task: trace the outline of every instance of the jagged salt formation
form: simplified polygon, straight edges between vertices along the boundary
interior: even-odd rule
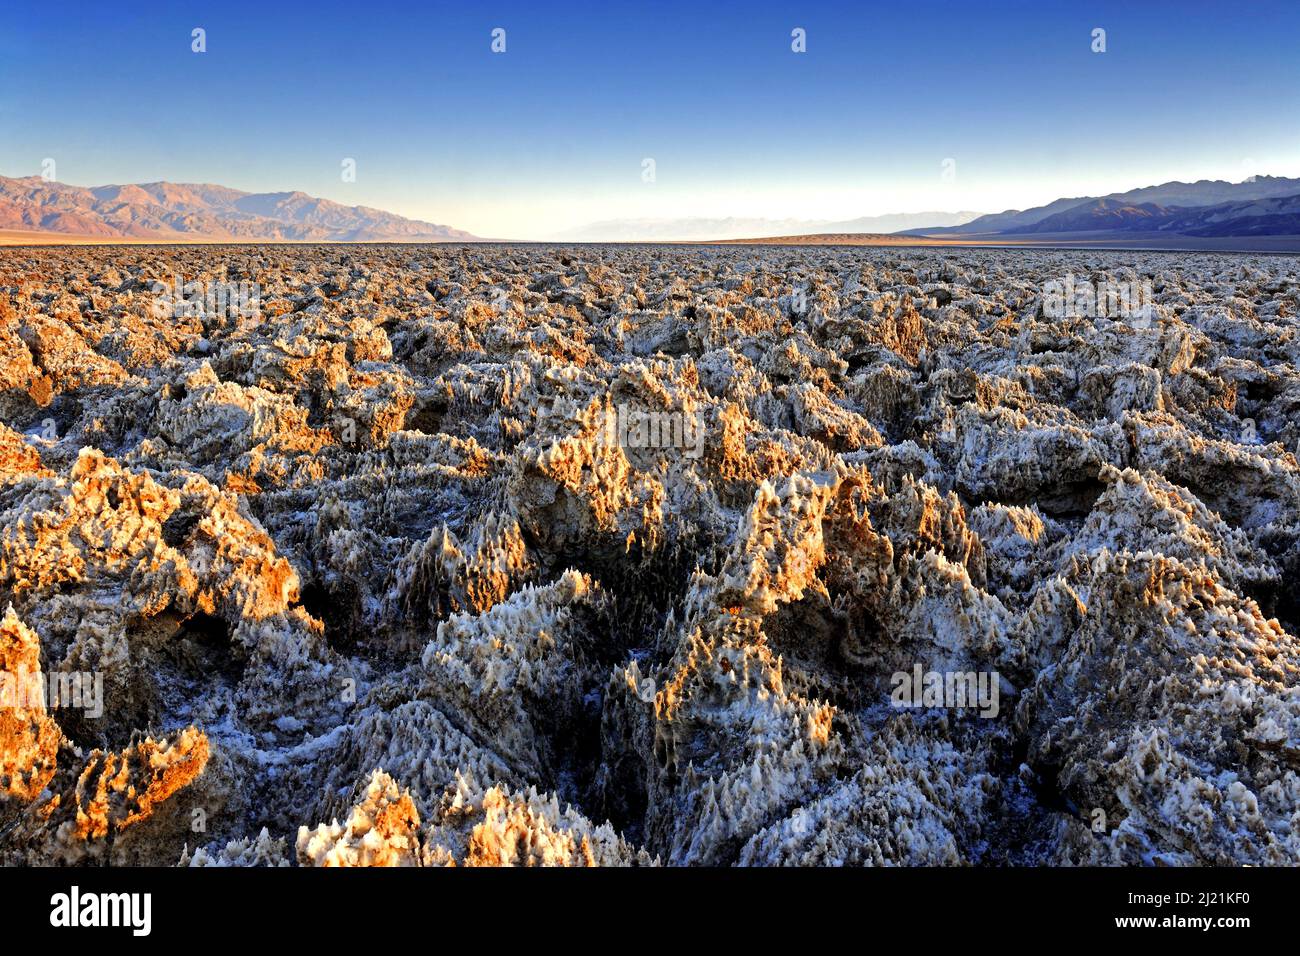
[[[29,696],[0,706],[0,859],[5,863],[251,865],[538,865],[1293,864],[1300,860],[1300,268],[1295,258],[1199,254],[887,249],[351,246],[294,248],[3,250],[0,260],[0,669],[37,685],[98,677],[103,703]],[[1078,282],[1150,282],[1154,300],[1136,314],[1058,314],[1045,307],[1044,285],[1070,275]],[[990,678],[998,707],[895,706],[896,675],[915,671]],[[153,287],[173,280],[257,285],[256,307],[167,314]]]

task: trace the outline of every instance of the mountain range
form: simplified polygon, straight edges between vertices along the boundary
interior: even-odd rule
[[[931,229],[961,225],[982,216],[977,212],[933,212],[902,213],[860,217],[846,220],[781,219],[728,217],[716,218],[619,219],[596,222],[561,233],[556,237],[562,241],[594,242],[679,241],[708,241],[827,233],[860,234],[892,233],[915,229]]]
[[[1290,247],[1290,237],[1300,237],[1300,178],[1258,176],[1236,184],[1224,181],[1170,182],[1097,197],[1062,198],[1041,206],[984,215],[973,212],[921,212],[831,220],[705,218],[611,220],[590,224],[557,237],[563,241],[606,242],[667,241],[701,242],[782,237],[782,242],[820,236],[849,241],[888,234],[890,244],[910,238],[978,244],[1089,242],[1145,244],[1183,237],[1204,246],[1226,238],[1266,248]],[[159,182],[95,187],[70,186],[36,177],[0,178],[0,233],[39,238],[117,239],[174,242],[239,241],[363,241],[442,242],[475,241],[479,238],[465,231],[362,206],[350,206],[298,192],[251,193],[220,185]]]
[[[1034,236],[1076,233],[1159,233],[1197,237],[1240,237],[1300,235],[1300,178],[1260,176],[1238,183],[1204,180],[1193,183],[1171,182],[1098,197],[1061,198],[1043,206],[991,214],[949,227],[909,229],[906,235],[932,237],[959,237]]]
[[[12,178],[0,176],[0,230],[66,234],[70,236],[178,241],[389,241],[426,242],[475,240],[475,235],[446,226],[406,218],[365,206],[348,206],[300,192],[251,193],[212,184],[175,184],[166,182],[88,187],[65,185],[35,176]]]

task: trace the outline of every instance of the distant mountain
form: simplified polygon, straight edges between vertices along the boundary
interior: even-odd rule
[[[1300,235],[1300,194],[1288,196],[1220,203],[1206,206],[1163,206],[1153,203],[1134,203],[1105,198],[1082,204],[1031,225],[1004,231],[1004,235],[1075,232],[1095,230],[1160,231],[1181,235],[1205,237]]]
[[[1083,202],[1030,223],[1000,230],[1005,235],[1123,229],[1152,230],[1168,219],[1169,210],[1154,203],[1132,203],[1117,199],[1103,198]]]
[[[446,226],[414,220],[364,206],[349,206],[297,192],[249,193],[219,185],[158,182],[85,188],[50,182],[38,177],[11,178],[0,176],[0,230],[25,230],[83,236],[186,241],[205,240],[294,241],[394,241],[425,242],[474,240],[472,234]]]
[[[700,241],[757,238],[829,233],[889,233],[918,228],[935,228],[963,224],[980,216],[978,212],[921,212],[862,217],[848,220],[820,220],[741,218],[699,218],[608,220],[594,223],[562,233],[556,238],[562,241],[599,242],[671,241]]]
[[[914,234],[922,233],[931,234],[945,233],[960,234],[985,233],[998,233],[1011,229],[1033,224],[1054,214],[1088,201],[1087,197],[1068,199],[1059,199],[1045,206],[1024,210],[1010,210],[1000,213],[983,216],[969,222],[948,228],[935,230],[921,229],[908,229],[909,233]]]
[[[1287,197],[1277,197],[1251,202],[1227,203],[1181,212],[1163,227],[1186,235],[1207,237],[1242,236],[1300,235],[1300,194]]]
[[[957,226],[980,217],[981,213],[966,211],[956,213],[936,212],[907,213],[860,217],[852,219],[817,223],[817,231],[822,233],[867,234],[889,234],[929,225],[940,226]]]
[[[1208,206],[1228,202],[1279,197],[1300,194],[1300,178],[1257,176],[1248,181],[1233,183],[1220,180],[1201,180],[1194,183],[1171,182],[1160,185],[1135,189],[1103,198],[1116,199],[1134,203],[1154,203],[1165,206]]]
[[[1024,210],[1011,210],[978,218],[966,223],[939,229],[912,228],[907,231],[913,235],[1022,234],[1032,232],[1078,231],[1084,229],[1135,228],[1113,225],[1120,220],[1135,221],[1152,214],[1144,207],[1199,207],[1300,194],[1300,178],[1260,176],[1240,183],[1204,180],[1193,183],[1171,182],[1098,197],[1063,198],[1046,205]],[[1087,206],[1089,210],[1080,217],[1055,218]],[[1052,228],[1041,227],[1048,219],[1058,224]],[[1059,223],[1076,223],[1064,230]],[[1119,213],[1120,209],[1132,209],[1127,213]]]

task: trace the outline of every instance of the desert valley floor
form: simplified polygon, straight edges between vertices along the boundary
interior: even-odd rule
[[[1296,864],[1300,845],[1300,258],[1243,254],[781,246],[336,246],[6,248],[0,251],[0,665],[0,862],[11,864],[365,865]],[[1148,283],[1152,302],[1126,315],[1048,308],[1046,287],[1064,283]],[[979,698],[925,697],[934,676]],[[215,294],[191,309],[184,283]]]

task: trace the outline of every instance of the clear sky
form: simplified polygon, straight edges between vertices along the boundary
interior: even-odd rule
[[[0,21],[0,175],[34,175],[46,156],[56,159],[58,180],[79,185],[151,181],[212,182],[252,191],[300,190],[350,204],[369,205],[495,237],[543,238],[598,219],[715,216],[821,219],[936,209],[993,211],[1179,179],[1241,179],[1252,172],[1300,176],[1300,2],[1134,2],[765,2],[449,3],[431,2],[112,2],[10,3]],[[194,27],[206,29],[207,53],[191,52]],[[506,52],[493,54],[491,30],[505,28]],[[343,159],[356,159],[356,182],[341,181]],[[794,28],[806,30],[806,53],[791,51]],[[1092,30],[1105,29],[1106,53],[1093,53]],[[642,181],[646,158],[654,159],[655,182]]]

